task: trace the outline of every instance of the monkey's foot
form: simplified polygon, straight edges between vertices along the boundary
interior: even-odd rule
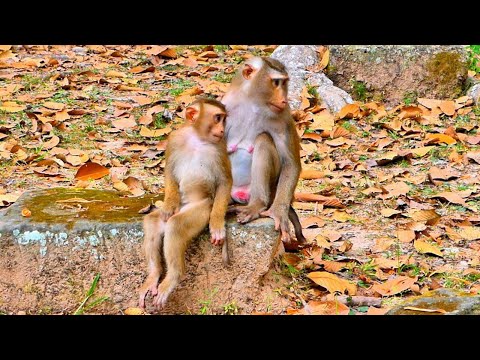
[[[176,283],[175,283],[166,279],[159,285],[157,291],[158,291],[157,295],[154,300],[154,305],[159,309],[165,306],[168,298],[172,292],[176,285]]]
[[[147,278],[147,279],[142,286],[139,291],[139,307],[144,308],[145,308],[145,300],[146,296],[150,293],[153,297],[157,295],[157,286],[159,278],[160,277],[155,277],[157,278]]]
[[[237,221],[240,223],[246,223],[254,220],[260,217],[260,213],[264,210],[265,210],[265,207],[260,205],[249,205],[247,206],[238,207],[237,210]]]

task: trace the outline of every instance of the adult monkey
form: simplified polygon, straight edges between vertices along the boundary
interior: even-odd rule
[[[297,240],[301,243],[305,241],[297,214],[291,205],[301,169],[299,139],[288,102],[288,74],[284,65],[277,60],[266,57],[253,57],[244,63],[237,73],[222,101],[225,105],[229,116],[226,126],[225,135],[232,168],[233,183],[232,198],[235,202],[248,205],[235,207],[238,222],[245,223],[255,219],[262,215],[275,219],[275,228],[281,230],[282,241],[290,242],[291,238],[289,226],[289,218],[293,223]]]

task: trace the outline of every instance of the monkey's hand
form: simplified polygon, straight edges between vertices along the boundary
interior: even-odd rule
[[[289,223],[288,208],[275,207],[273,204],[268,210],[262,212],[261,215],[274,219],[275,223],[275,229],[281,231],[281,237],[283,242],[288,243],[291,241],[291,237]]]
[[[162,220],[166,222],[169,218],[179,211],[179,205],[167,203],[164,203],[161,209],[161,214]]]
[[[223,244],[226,237],[226,230],[224,222],[222,223],[224,224],[215,224],[211,222],[210,221],[209,227],[211,235],[211,243],[218,246]]]

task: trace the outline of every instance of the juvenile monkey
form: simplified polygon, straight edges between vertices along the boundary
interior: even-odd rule
[[[233,183],[232,198],[235,202],[248,205],[236,208],[238,221],[244,224],[262,215],[274,218],[276,230],[280,228],[283,242],[289,242],[291,238],[289,227],[289,218],[293,223],[296,237],[299,242],[305,241],[297,214],[291,205],[301,169],[299,139],[288,103],[288,74],[283,64],[275,59],[264,57],[253,57],[244,63],[236,75],[222,101],[226,106],[229,116],[225,135],[232,168]]]
[[[139,305],[144,309],[146,294],[151,293],[154,297],[154,304],[158,307],[164,306],[170,294],[179,283],[185,272],[185,252],[192,239],[199,235],[208,223],[211,236],[211,243],[215,245],[223,245],[222,256],[224,263],[229,263],[225,224],[225,217],[230,197],[232,184],[231,167],[224,138],[224,132],[226,117],[226,110],[223,104],[215,100],[200,98],[186,108],[186,119],[190,124],[170,133],[166,151],[165,182],[165,195],[162,207],[145,216],[144,221],[144,247],[149,270],[149,274],[139,292]],[[166,275],[162,282],[158,285],[162,270],[161,259],[162,241],[166,267]]]

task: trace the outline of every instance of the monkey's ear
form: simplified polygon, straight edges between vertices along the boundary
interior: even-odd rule
[[[197,120],[199,112],[197,108],[192,106],[190,106],[186,108],[186,118],[189,122],[193,123]]]
[[[243,77],[248,80],[251,79],[253,73],[255,69],[249,64],[245,64],[243,69],[242,72]]]

